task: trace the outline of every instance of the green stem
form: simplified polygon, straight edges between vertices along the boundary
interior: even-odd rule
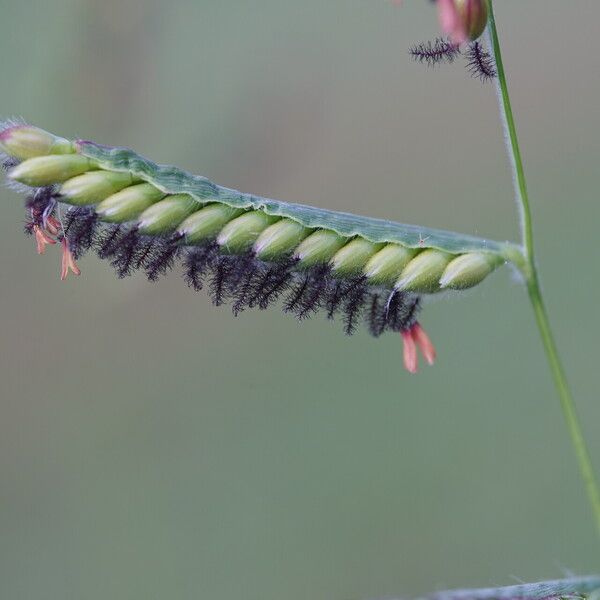
[[[543,299],[534,256],[534,248],[532,219],[525,175],[501,52],[493,8],[493,0],[488,0],[489,14],[488,33],[497,68],[497,85],[500,111],[505,131],[507,149],[514,175],[516,200],[521,212],[521,236],[524,252],[524,263],[523,274],[526,279],[528,291],[548,361],[559,396],[562,410],[569,432],[599,534],[600,534],[600,491],[575,405],[558,352]]]

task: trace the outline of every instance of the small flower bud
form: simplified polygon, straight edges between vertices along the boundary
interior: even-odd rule
[[[69,155],[57,155],[41,156],[28,159],[16,166],[8,172],[8,177],[23,184],[33,187],[41,187],[63,182],[76,176],[97,168],[90,159],[80,155],[74,154]]]
[[[440,290],[439,281],[447,265],[454,257],[454,255],[435,249],[428,249],[423,251],[410,261],[401,273],[400,277],[395,285],[395,289],[420,293],[432,293]]]
[[[234,208],[224,204],[215,203],[207,206],[194,213],[186,219],[177,229],[177,233],[185,237],[186,244],[199,244],[213,237],[232,219],[244,213],[242,209]]]
[[[261,211],[250,211],[234,219],[225,225],[217,237],[217,243],[227,252],[236,254],[245,252],[249,249],[261,233],[270,225],[276,221],[279,217],[273,217]]]
[[[488,18],[488,9],[486,0],[437,0],[441,27],[444,32],[449,35],[452,41],[457,44],[461,44],[469,40],[473,41],[481,36],[487,24]]]
[[[483,253],[467,253],[456,258],[451,261],[446,268],[440,280],[440,288],[465,289],[475,286],[482,281],[501,263],[501,259],[491,254]]]
[[[364,269],[364,273],[371,284],[379,285],[382,284],[392,284],[397,280],[404,268],[413,257],[417,254],[418,250],[404,247],[397,244],[388,244],[373,256],[367,263]]]
[[[137,185],[131,186],[110,196],[101,202],[96,208],[96,212],[103,221],[120,223],[132,220],[137,217],[150,206],[165,196],[163,192],[152,185],[147,183],[143,183]]]
[[[290,253],[308,234],[311,231],[296,221],[286,218],[276,222],[265,229],[259,236],[254,244],[253,249],[258,259],[265,260],[272,260]]]
[[[363,238],[355,238],[344,246],[335,254],[331,260],[332,269],[337,273],[341,275],[349,275],[361,272],[371,257],[383,247],[383,244],[374,244]]]
[[[347,240],[330,230],[318,230],[310,235],[299,244],[294,253],[294,258],[299,259],[299,265],[306,268],[319,264],[328,263],[338,250],[342,248]]]
[[[27,125],[14,125],[0,131],[0,149],[10,156],[20,160],[25,160],[30,158],[52,154],[69,154],[75,151],[72,143],[68,140],[56,136],[39,128]]]
[[[139,182],[129,172],[125,173],[99,170],[88,172],[68,180],[62,185],[59,191],[62,200],[67,203],[79,206],[90,205],[98,203],[110,196],[135,183]]]
[[[151,235],[158,235],[172,232],[190,215],[202,206],[192,197],[184,194],[168,196],[154,204],[147,209],[139,216],[138,223],[139,231],[144,234]]]

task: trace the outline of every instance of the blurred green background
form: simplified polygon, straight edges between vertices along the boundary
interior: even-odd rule
[[[155,285],[140,276],[122,282],[92,255],[81,261],[83,276],[60,283],[58,251],[39,258],[22,232],[22,198],[4,188],[0,190],[0,307],[0,597],[15,599],[173,599],[340,600],[415,595],[450,586],[495,585],[599,570],[599,547],[526,296],[506,269],[470,293],[429,303],[421,319],[439,347],[439,364],[413,378],[402,370],[400,339],[392,334],[376,341],[363,332],[350,339],[320,317],[301,326],[276,310],[233,318],[227,308],[213,309],[204,293],[193,294],[175,274]],[[492,86],[478,84],[458,65],[428,71],[409,61],[407,46],[438,33],[434,8],[424,1],[407,1],[401,9],[384,0],[227,0],[40,0],[17,3],[0,0],[0,115],[19,116],[58,134],[132,147],[157,161],[176,164],[229,186],[262,195],[504,239],[516,238],[516,218]],[[596,464],[600,468],[598,380],[598,191],[600,72],[596,43],[600,4],[551,0],[502,0],[497,10],[532,194],[541,269],[550,310]]]

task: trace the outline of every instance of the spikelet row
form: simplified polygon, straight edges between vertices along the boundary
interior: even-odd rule
[[[351,333],[362,318],[376,337],[388,329],[402,333],[405,347],[405,365],[415,371],[417,345],[430,363],[434,360],[434,348],[416,320],[421,295],[448,289],[466,289],[479,283],[506,259],[501,253],[475,241],[476,251],[452,251],[427,246],[427,237],[412,245],[384,239],[374,240],[358,234],[344,235],[336,225],[338,214],[342,220],[350,218],[362,226],[362,218],[295,205],[277,215],[267,210],[267,202],[246,206],[223,200],[214,184],[201,179],[204,191],[200,199],[191,193],[170,193],[137,168],[115,168],[82,152],[83,142],[72,142],[23,123],[0,128],[0,147],[7,155],[5,162],[10,180],[26,187],[29,221],[26,230],[35,235],[40,253],[46,245],[60,242],[63,248],[63,279],[70,270],[79,273],[75,260],[93,248],[101,258],[110,260],[121,278],[140,268],[154,281],[181,259],[187,281],[195,290],[207,283],[215,305],[231,301],[235,315],[247,308],[265,308],[282,297],[284,309],[302,319],[323,308],[329,318],[341,314],[346,333]],[[312,211],[334,217],[316,223],[294,216]],[[68,206],[64,214],[57,208],[62,205]],[[364,219],[369,227],[376,221]]]
[[[270,261],[291,257],[296,260],[298,269],[327,264],[335,275],[342,277],[363,275],[369,284],[415,293],[433,293],[443,289],[464,289],[478,284],[504,260],[496,254],[489,252],[470,252],[458,255],[432,248],[411,248],[395,243],[374,243],[360,237],[348,238],[326,229],[311,229],[289,218],[279,218],[258,210],[244,210],[218,202],[200,204],[191,196],[184,194],[168,195],[150,183],[141,180],[130,173],[103,170],[89,158],[75,152],[74,144],[32,127],[18,126],[4,132],[3,147],[7,154],[22,161],[9,171],[9,178],[25,185],[36,188],[59,185],[56,198],[65,204],[93,207],[100,221],[110,223],[127,223],[142,235],[157,236],[175,236],[186,245],[201,245],[213,239],[224,253],[241,254],[252,251],[257,258]]]

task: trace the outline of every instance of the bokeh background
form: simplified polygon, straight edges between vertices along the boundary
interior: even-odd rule
[[[401,341],[393,334],[376,341],[363,332],[350,339],[320,317],[301,326],[276,310],[233,318],[227,308],[214,309],[204,294],[193,294],[175,274],[154,285],[139,276],[121,282],[92,255],[82,261],[83,276],[60,283],[58,251],[39,258],[22,232],[22,198],[2,188],[0,228],[0,596],[13,599],[174,599],[338,600],[412,596],[447,587],[506,584],[598,570],[599,547],[526,296],[506,269],[470,293],[430,303],[421,318],[439,348],[439,364],[412,378],[401,369]],[[428,71],[408,60],[407,46],[438,33],[434,7],[423,1],[407,1],[401,9],[384,0],[228,0],[47,0],[0,2],[0,115],[19,116],[59,134],[132,147],[157,161],[176,164],[229,186],[262,195],[504,239],[516,239],[517,225],[492,86],[479,84],[458,65]],[[497,11],[532,194],[541,269],[550,310],[596,464],[600,468],[598,377],[598,194],[600,67],[596,45],[600,4],[551,0],[502,0]]]

